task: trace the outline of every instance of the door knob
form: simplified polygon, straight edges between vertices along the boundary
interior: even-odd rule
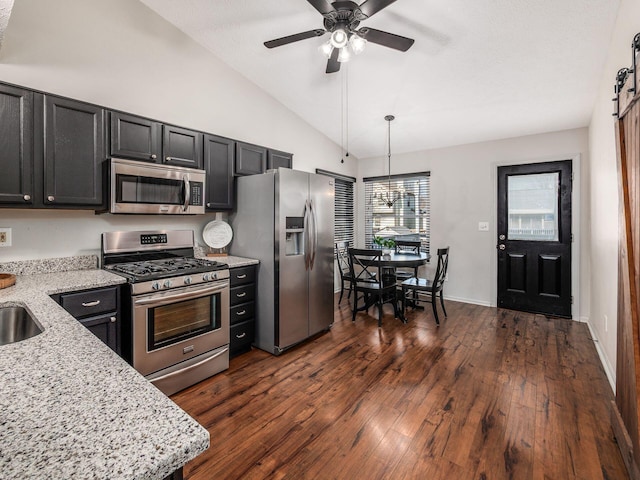
[[[504,244],[500,244],[498,248],[501,250],[505,250],[506,246]]]
[[[506,239],[506,236],[503,234],[502,233],[499,237],[499,241],[500,240],[502,241]]]

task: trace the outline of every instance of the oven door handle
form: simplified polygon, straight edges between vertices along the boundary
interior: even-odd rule
[[[225,348],[219,351],[214,354],[194,364],[181,369],[166,374],[158,377],[149,376],[145,377],[152,383],[164,380],[180,374],[183,374],[188,371],[198,367],[214,359],[227,352],[228,348]]]
[[[195,298],[225,290],[230,285],[226,282],[220,282],[206,288],[202,288],[167,296],[155,296],[151,298],[142,298],[138,300],[135,300],[134,305],[138,305],[161,304],[170,303],[176,300],[184,300],[192,298]]]
[[[189,206],[191,194],[190,184],[188,175],[185,174],[183,177],[184,190],[185,192],[184,196],[184,200],[183,211],[185,211],[186,212]]]

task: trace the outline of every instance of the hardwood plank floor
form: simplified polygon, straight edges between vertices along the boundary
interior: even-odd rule
[[[517,479],[628,479],[611,427],[609,405],[613,396],[586,325],[568,320],[447,301],[448,318],[437,328],[430,309],[408,313],[408,324],[402,324],[386,309],[382,328],[378,329],[376,318],[360,312],[352,324],[350,307],[345,300],[336,309],[333,329],[277,357],[256,349],[232,360],[228,370],[177,394],[171,398],[211,432],[211,448],[185,467],[186,479]]]

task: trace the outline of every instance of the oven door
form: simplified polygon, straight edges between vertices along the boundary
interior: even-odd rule
[[[211,283],[180,288],[133,297],[133,366],[144,376],[225,345],[229,344],[229,284],[228,279]]]

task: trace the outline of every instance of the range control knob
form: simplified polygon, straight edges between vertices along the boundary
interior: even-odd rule
[[[184,284],[188,285],[192,283],[192,278],[188,276],[186,277],[184,277]]]
[[[211,276],[211,280],[216,280],[218,277],[217,273],[212,273]]]
[[[158,290],[160,289],[160,285],[159,282],[156,281],[152,283],[151,288],[154,290]]]
[[[203,277],[203,281],[209,281],[210,279],[210,275],[208,273],[204,273],[202,279]]]
[[[172,284],[173,283],[169,280],[165,280],[163,286],[166,288],[170,288]]]

